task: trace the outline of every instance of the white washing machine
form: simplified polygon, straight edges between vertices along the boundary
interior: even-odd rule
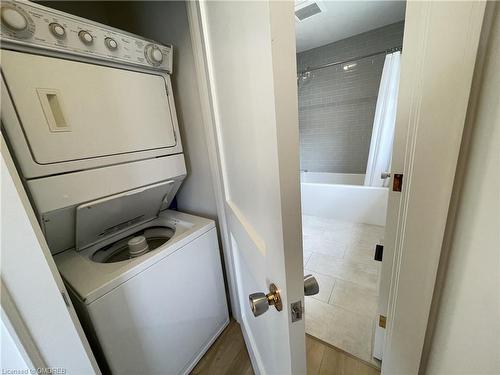
[[[72,294],[72,299],[97,353],[103,353],[113,374],[177,374],[189,372],[227,323],[227,312],[216,231],[213,221],[165,209],[156,219],[135,228],[133,233],[121,240],[103,247],[96,246],[80,252],[66,251],[55,256],[56,263]],[[145,237],[150,246],[150,252],[135,258],[130,258],[127,242],[140,236]]]
[[[229,321],[217,237],[213,221],[167,209],[186,175],[186,170],[170,78],[172,70],[172,47],[30,2],[3,1],[1,5],[1,107],[2,133],[14,157],[50,249],[69,290],[95,354],[103,371],[118,374],[179,374],[189,372]]]

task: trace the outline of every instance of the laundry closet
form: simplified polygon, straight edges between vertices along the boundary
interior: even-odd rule
[[[229,322],[221,253],[215,221],[216,210],[202,125],[185,5],[181,2],[31,2],[4,1],[2,5],[2,133],[58,269],[63,279],[100,369],[104,373],[188,373]]]

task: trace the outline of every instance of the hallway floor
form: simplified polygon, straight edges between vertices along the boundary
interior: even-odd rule
[[[372,357],[373,338],[375,326],[378,295],[378,285],[381,263],[373,260],[375,244],[381,243],[384,235],[384,227],[364,224],[358,224],[311,216],[303,215],[304,274],[314,274],[320,285],[320,294],[306,298],[305,305],[306,332],[311,335],[374,365],[380,365]]]
[[[193,370],[191,375],[210,375],[214,374],[221,375],[252,375],[254,374],[245,345],[241,329],[238,323],[232,320],[221,335],[211,347]],[[345,353],[329,346],[318,340],[306,334],[307,375],[379,375],[380,371]]]

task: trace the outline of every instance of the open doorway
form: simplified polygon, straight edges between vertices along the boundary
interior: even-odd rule
[[[296,19],[297,71],[300,141],[301,192],[303,222],[304,274],[314,274],[320,285],[320,294],[306,298],[306,333],[378,367],[381,359],[380,349],[374,349],[375,327],[379,324],[378,309],[380,290],[381,266],[388,198],[388,190],[399,77],[399,64],[403,40],[405,2],[328,2],[296,1],[295,11]]]

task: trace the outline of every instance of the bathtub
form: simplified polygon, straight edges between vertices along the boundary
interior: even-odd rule
[[[385,226],[387,210],[388,194],[388,188],[384,187],[371,187],[363,186],[364,178],[364,174],[316,173],[318,172],[301,172],[301,192],[302,214],[353,222],[376,225]]]

